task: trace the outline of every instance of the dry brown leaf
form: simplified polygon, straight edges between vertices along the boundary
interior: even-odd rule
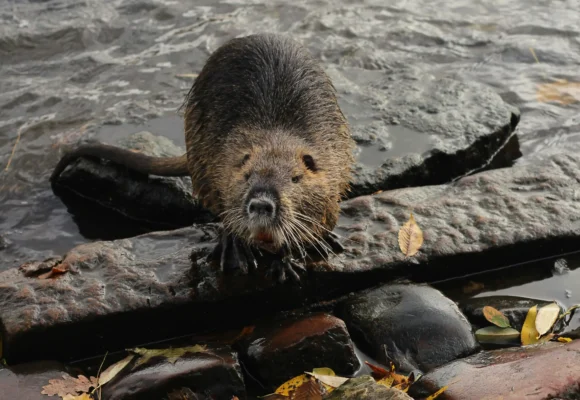
[[[92,387],[94,389],[97,385],[97,379],[93,377],[88,378],[80,374],[76,379],[64,373],[62,379],[50,379],[48,385],[43,386],[41,393],[50,396],[58,395],[62,398],[67,395],[71,395],[75,396],[84,393],[88,393]]]
[[[485,306],[483,309],[483,315],[488,321],[501,328],[506,328],[511,327],[508,318],[502,313],[498,310],[490,306]]]
[[[538,85],[536,94],[538,102],[557,102],[563,105],[568,105],[580,101],[580,82],[570,82],[566,80],[557,80],[559,81]]]
[[[384,378],[390,375],[390,372],[383,368],[372,364],[365,360],[365,364],[372,370],[372,375],[375,380],[379,380]],[[392,371],[394,371],[394,367],[392,365]]]
[[[67,395],[62,398],[64,400],[94,400],[93,396],[87,393],[83,393],[83,394],[77,396],[73,395]]]
[[[295,390],[291,393],[290,398],[292,400],[322,400],[322,397],[325,392],[320,382],[314,379],[310,379]]]
[[[419,250],[423,243],[423,234],[420,228],[416,222],[412,213],[411,213],[408,221],[403,225],[399,231],[399,235],[398,240],[400,248],[403,254],[407,257],[411,257],[415,255]]]
[[[548,332],[552,327],[556,321],[560,313],[560,307],[555,302],[542,307],[538,310],[537,315],[535,321],[535,327],[538,333],[538,338]]]
[[[115,377],[116,375],[128,365],[135,356],[131,354],[125,358],[110,366],[99,375],[98,380],[98,386],[101,386],[105,384]]]
[[[59,264],[53,267],[50,271],[40,275],[38,275],[38,279],[45,279],[54,278],[65,273],[70,270],[69,269],[69,264],[67,263],[59,263]]]
[[[288,396],[299,387],[310,380],[306,374],[302,374],[287,381],[281,385],[276,389],[275,394],[283,395],[284,396]]]

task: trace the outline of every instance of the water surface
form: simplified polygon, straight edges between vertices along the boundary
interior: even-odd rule
[[[441,0],[348,1],[342,0],[293,1],[238,0],[222,1],[119,0],[98,2],[73,0],[31,1],[0,0],[0,249],[0,271],[24,261],[62,253],[73,246],[86,241],[60,200],[51,192],[47,178],[58,159],[60,146],[90,137],[111,142],[144,128],[183,144],[182,125],[177,111],[193,80],[210,53],[231,37],[266,31],[286,32],[303,42],[328,69],[342,73],[342,86],[367,84],[397,68],[413,68],[442,77],[481,82],[493,87],[505,100],[519,107],[523,114],[518,130],[524,156],[519,162],[530,162],[580,142],[579,68],[580,64],[580,2],[571,0],[553,1],[499,0],[495,1]],[[388,144],[362,149],[361,160],[374,167],[391,156],[399,156],[426,146],[425,141],[393,128]],[[511,293],[534,295],[541,288],[554,288],[560,295],[568,280],[553,278],[531,286],[507,289]],[[342,90],[348,118],[364,118],[364,105],[346,90]],[[562,101],[543,101],[552,91],[567,92]],[[567,81],[567,85],[545,86],[558,80]],[[580,289],[572,288],[576,296]]]

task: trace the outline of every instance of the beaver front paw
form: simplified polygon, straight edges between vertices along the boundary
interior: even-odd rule
[[[251,248],[244,242],[234,235],[226,233],[223,233],[220,240],[212,252],[208,257],[209,262],[218,262],[223,272],[230,272],[239,269],[244,273],[255,270],[257,267],[257,261]]]
[[[267,270],[266,274],[281,283],[285,282],[288,277],[296,283],[300,283],[301,279],[299,273],[306,273],[305,267],[295,260],[294,260],[289,256],[285,256],[280,259],[274,260],[271,265],[270,269]]]

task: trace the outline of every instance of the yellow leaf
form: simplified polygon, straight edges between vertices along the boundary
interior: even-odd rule
[[[204,352],[208,349],[203,345],[196,345],[192,346],[179,348],[155,349],[137,348],[129,349],[128,351],[141,356],[137,361],[133,367],[134,369],[140,365],[144,364],[154,357],[163,357],[167,359],[170,363],[174,364],[177,360],[183,356],[188,353],[193,353]]]
[[[529,345],[537,343],[539,335],[536,329],[535,322],[537,314],[537,305],[529,309],[529,310],[522,328],[521,335],[521,341],[522,345]]]
[[[447,390],[448,386],[444,386],[436,392],[431,395],[424,400],[433,400],[435,399],[446,390]]]
[[[552,327],[556,321],[560,313],[560,308],[557,303],[551,303],[539,309],[535,321],[535,327],[538,333],[538,338],[548,332]]]
[[[572,341],[572,339],[571,338],[563,337],[558,337],[557,341],[564,343],[568,343]]]
[[[279,395],[289,396],[291,392],[292,392],[310,380],[306,374],[302,374],[291,379],[281,385],[276,389],[275,394],[281,394]]]
[[[110,366],[98,376],[98,386],[101,386],[105,384],[115,377],[115,376],[129,364],[134,357],[134,355],[129,355],[129,356]]]
[[[485,306],[483,309],[483,314],[488,321],[501,328],[505,328],[510,327],[509,321],[505,315],[498,310],[490,306]]]
[[[335,372],[333,370],[329,368],[324,367],[322,368],[314,368],[312,372],[313,375],[319,375],[336,376]]]
[[[420,228],[417,224],[414,218],[412,212],[408,221],[403,225],[399,231],[398,241],[400,248],[402,252],[406,257],[410,257],[416,254],[419,250],[423,243],[423,234]]]
[[[385,386],[388,388],[391,388],[395,379],[393,375],[389,375],[377,381],[377,384]]]

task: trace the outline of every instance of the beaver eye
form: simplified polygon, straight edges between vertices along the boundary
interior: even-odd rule
[[[302,179],[302,175],[298,175],[300,176],[296,176],[292,177],[292,181],[293,183],[297,183]]]
[[[303,162],[307,169],[308,169],[313,172],[317,170],[316,164],[312,156],[308,155],[304,155],[302,158]]]
[[[246,154],[243,159],[241,164],[242,166],[245,165],[250,158],[250,154]]]

